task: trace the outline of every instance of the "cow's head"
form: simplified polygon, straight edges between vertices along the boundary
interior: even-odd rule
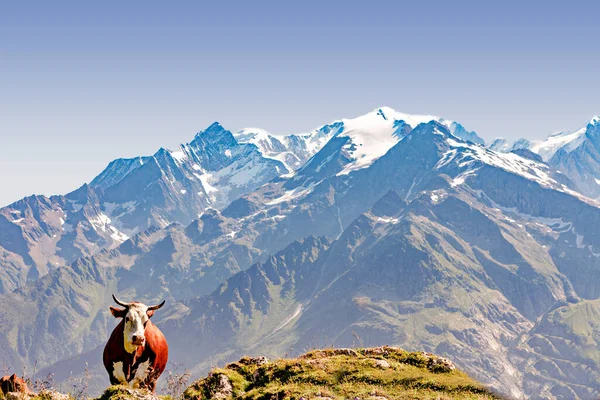
[[[113,295],[114,301],[125,309],[110,307],[110,311],[115,318],[124,318],[124,347],[127,352],[132,353],[136,351],[139,346],[145,346],[145,328],[147,323],[154,313],[154,311],[160,308],[164,305],[165,301],[155,306],[147,306],[138,302],[126,303],[122,302]]]

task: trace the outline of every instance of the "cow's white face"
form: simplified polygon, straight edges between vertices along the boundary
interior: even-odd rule
[[[148,312],[148,307],[140,303],[133,303],[128,307],[126,315],[124,319],[124,344],[125,350],[129,353],[135,352],[139,346],[143,346],[145,343],[145,326],[149,319]]]
[[[110,311],[115,318],[124,318],[124,329],[123,334],[125,350],[129,353],[134,353],[138,347],[145,345],[145,328],[148,321],[153,315],[155,311],[159,309],[165,304],[164,299],[159,305],[147,306],[139,302],[125,303],[119,300],[113,295],[114,301],[124,309],[110,307]]]

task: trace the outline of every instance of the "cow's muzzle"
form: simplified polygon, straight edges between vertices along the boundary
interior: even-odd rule
[[[140,346],[144,344],[145,340],[146,339],[142,336],[134,335],[132,338],[132,344],[138,346]]]

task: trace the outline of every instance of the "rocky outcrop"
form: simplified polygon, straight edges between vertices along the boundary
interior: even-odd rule
[[[3,376],[0,380],[0,390],[3,394],[7,395],[9,393],[21,393],[26,394],[31,393],[29,389],[25,380],[19,377],[15,374],[9,376]]]
[[[133,389],[128,387],[116,385],[110,387],[98,398],[95,400],[160,400],[160,397],[154,393],[141,389]]]

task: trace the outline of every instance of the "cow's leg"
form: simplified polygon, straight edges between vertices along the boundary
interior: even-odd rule
[[[149,379],[148,379],[152,374],[152,368],[150,364],[150,360],[146,360],[146,361],[139,364],[136,369],[135,374],[131,382],[130,381],[130,386],[134,388],[148,388],[147,383]]]
[[[114,362],[113,365],[113,370],[110,376],[111,385],[121,384],[125,385],[129,385],[128,384],[125,374],[123,364],[123,362],[119,361],[121,362]]]
[[[121,382],[117,379],[111,375],[109,376],[110,380],[110,384],[113,385],[118,385],[122,383],[123,382]]]
[[[154,392],[155,391],[156,381],[155,379],[148,379],[146,383],[145,383],[148,390],[152,392]]]

